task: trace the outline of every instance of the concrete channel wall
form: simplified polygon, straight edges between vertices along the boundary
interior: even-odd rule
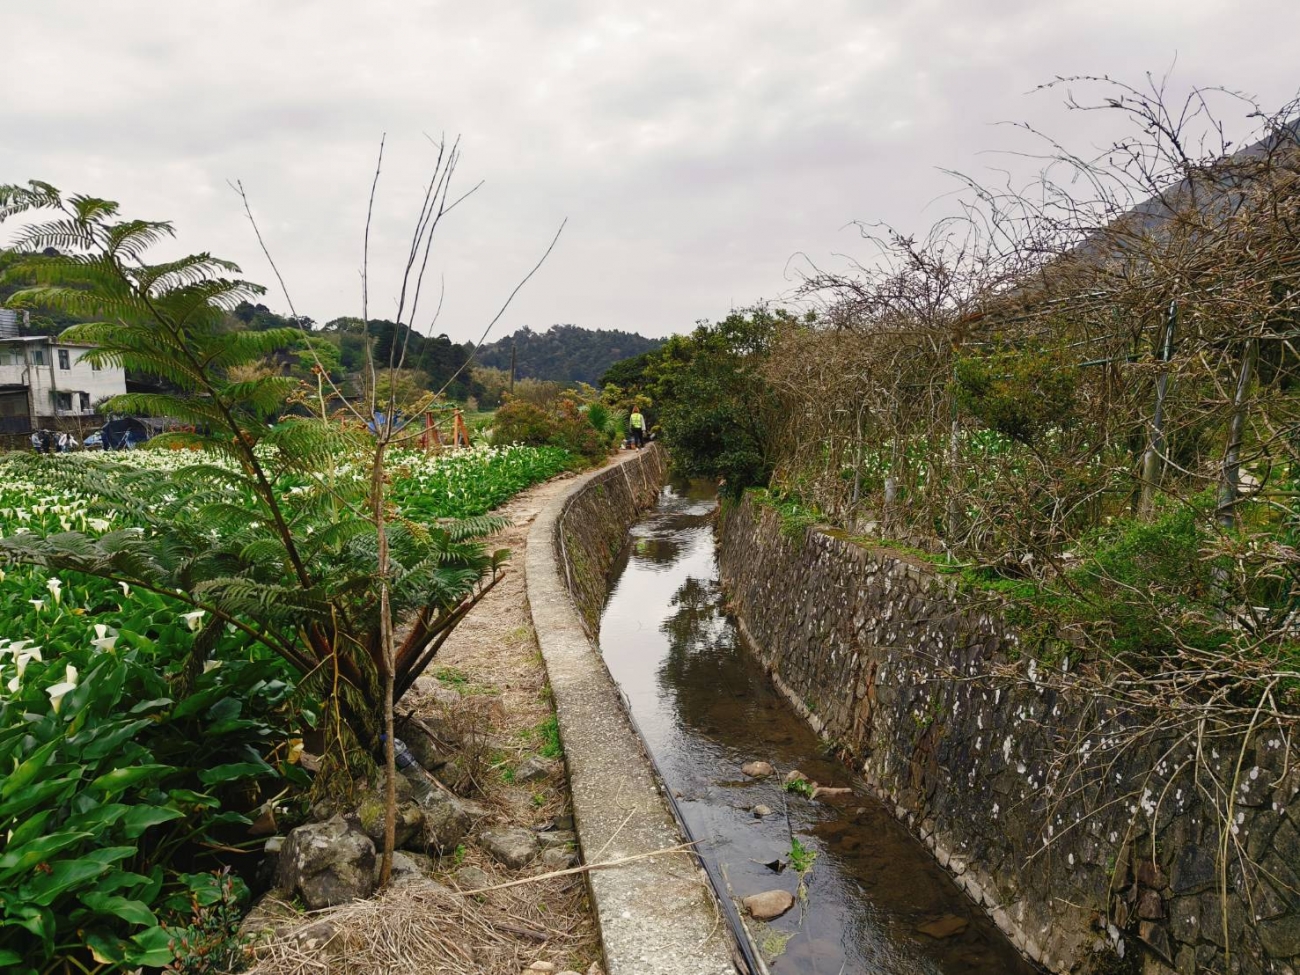
[[[600,928],[608,975],[730,975],[734,974],[728,930],[704,876],[689,851],[659,854],[684,842],[595,642],[600,612],[607,594],[608,574],[632,524],[654,502],[665,479],[666,460],[659,447],[622,455],[606,468],[580,478],[538,516],[529,532],[526,567],[528,601],[554,697],[573,799],[575,822],[584,864],[643,858],[587,874],[591,899]]]
[[[1189,748],[1129,734],[1144,727],[1144,715],[1123,713],[1113,701],[1080,691],[1068,675],[1048,683],[1035,660],[1008,663],[1020,641],[993,601],[960,594],[950,580],[916,560],[820,530],[786,534],[778,514],[747,499],[722,516],[719,555],[722,582],[745,637],[794,707],[856,767],[874,790],[1026,954],[1055,972],[1196,973],[1292,973],[1300,972],[1300,767],[1276,731],[1210,756],[1232,791],[1218,794],[1186,773]],[[1225,846],[1219,826],[1226,811],[1233,826]]]

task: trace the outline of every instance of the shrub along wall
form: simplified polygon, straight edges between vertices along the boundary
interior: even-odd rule
[[[1055,673],[1049,682],[1043,663],[1029,659],[1013,664],[1020,643],[995,602],[966,594],[922,562],[820,530],[783,534],[780,515],[748,498],[722,515],[719,552],[721,576],[742,631],[785,695],[842,753],[1026,954],[1057,972],[1087,971],[1293,973],[1300,970],[1300,771],[1275,733],[1230,754],[1205,756],[1237,783],[1231,805],[1234,832],[1223,856],[1218,815],[1187,774],[1189,754],[1137,734],[1143,721]]]

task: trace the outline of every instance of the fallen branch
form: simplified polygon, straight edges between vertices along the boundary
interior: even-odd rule
[[[562,877],[581,874],[597,870],[610,868],[653,857],[684,852],[697,845],[691,841],[671,847],[593,864],[586,864],[575,867],[533,876],[491,886],[460,891],[464,894],[477,894],[509,888]]]

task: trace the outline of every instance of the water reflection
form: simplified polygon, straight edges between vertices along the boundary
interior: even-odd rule
[[[667,488],[658,507],[632,530],[602,621],[601,644],[607,663],[629,699],[636,719],[704,854],[721,865],[738,897],[778,887],[798,894],[801,879],[793,869],[776,874],[763,864],[788,859],[794,838],[818,855],[794,910],[759,930],[774,973],[1027,975],[1034,972],[919,845],[878,803],[861,793],[817,803],[783,792],[776,777],[759,782],[744,778],[739,765],[756,758],[770,761],[782,772],[795,767],[824,785],[852,785],[847,768],[822,754],[819,740],[772,688],[760,665],[740,646],[738,632],[726,616],[714,565],[711,486],[698,483]],[[959,932],[938,939],[921,931],[935,921]],[[751,810],[762,803],[774,813],[758,820]]]

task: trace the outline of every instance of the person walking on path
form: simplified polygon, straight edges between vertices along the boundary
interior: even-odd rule
[[[633,411],[629,418],[629,426],[633,441],[637,449],[640,450],[644,444],[645,432],[645,419],[639,407],[634,406]]]

